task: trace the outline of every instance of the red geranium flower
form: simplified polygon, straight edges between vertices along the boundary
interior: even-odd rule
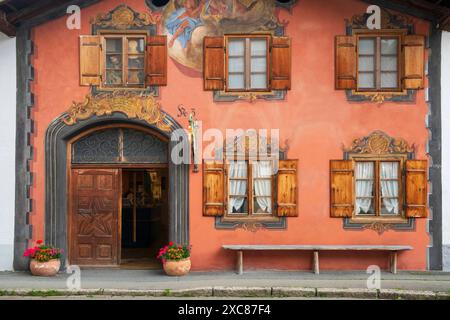
[[[37,244],[42,244],[44,242],[41,240],[37,240]]]

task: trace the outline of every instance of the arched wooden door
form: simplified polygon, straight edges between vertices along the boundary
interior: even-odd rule
[[[113,266],[120,264],[121,232],[122,168],[147,168],[157,165],[166,166],[168,162],[168,143],[160,136],[148,130],[143,130],[135,126],[127,125],[117,126],[111,125],[92,129],[75,138],[69,142],[70,152],[69,162],[71,166],[68,173],[70,185],[69,192],[69,237],[69,263],[82,266]]]
[[[114,265],[118,264],[119,250],[118,228],[120,191],[120,173],[119,169],[72,169],[71,174],[72,191],[71,198],[71,204],[72,208],[70,218],[70,240],[71,238],[70,248],[71,264],[88,265]]]

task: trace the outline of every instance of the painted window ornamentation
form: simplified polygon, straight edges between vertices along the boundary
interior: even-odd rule
[[[408,144],[405,140],[393,138],[381,131],[376,131],[360,139],[355,139],[351,147],[345,150],[344,160],[330,160],[330,217],[335,218],[344,218],[344,228],[354,229],[370,227],[377,231],[389,229],[397,229],[408,230],[414,226],[411,218],[424,218],[428,217],[427,200],[428,196],[427,189],[428,181],[427,174],[428,162],[424,160],[414,160],[415,147]]]
[[[425,36],[414,33],[414,23],[402,15],[395,15],[385,10],[381,10],[381,28],[371,30],[367,29],[367,15],[353,17],[351,20],[347,20],[347,34],[335,36],[335,89],[340,90],[346,90],[347,100],[352,101],[369,101],[381,104],[385,101],[400,102],[413,101],[416,91],[424,88],[425,52]]]

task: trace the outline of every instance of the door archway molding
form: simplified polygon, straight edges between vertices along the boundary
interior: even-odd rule
[[[62,248],[67,254],[68,242],[67,192],[68,188],[67,177],[67,142],[84,131],[100,126],[115,124],[131,124],[150,129],[167,138],[170,151],[177,142],[171,141],[171,136],[174,131],[182,128],[172,117],[165,113],[164,121],[171,130],[164,131],[154,125],[142,120],[129,118],[123,113],[115,112],[109,115],[99,116],[95,115],[85,120],[69,125],[64,122],[67,117],[67,113],[62,114],[51,123],[46,131],[45,144],[45,243]],[[171,241],[185,244],[189,244],[189,164],[176,165],[169,159],[169,237]],[[187,134],[180,137],[184,141],[188,141]],[[65,262],[66,255],[62,258]],[[178,130],[177,134],[182,131]]]

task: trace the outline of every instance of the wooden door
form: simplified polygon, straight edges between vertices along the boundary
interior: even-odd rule
[[[71,182],[70,202],[71,206],[70,215],[70,234],[69,239],[70,253],[70,263],[80,265],[117,265],[119,254],[119,213],[120,179],[119,169],[72,169]]]

